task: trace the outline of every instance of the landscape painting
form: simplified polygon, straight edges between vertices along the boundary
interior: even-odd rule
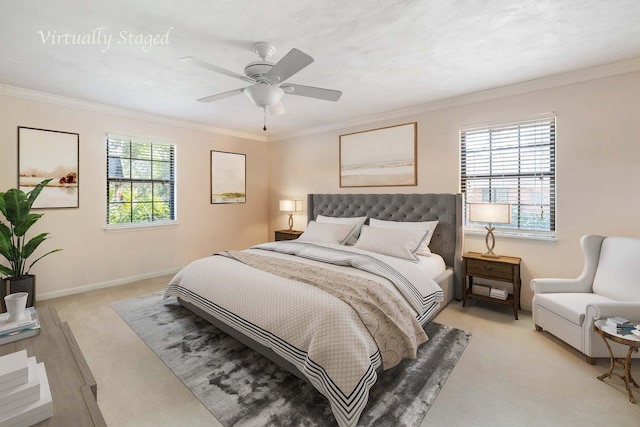
[[[404,124],[349,134],[341,135],[339,139],[340,171],[340,187],[371,187],[394,186],[417,186],[417,165],[416,161],[417,139],[417,122]]]
[[[215,151],[211,151],[211,204],[218,204],[241,203],[246,203],[246,155],[242,154]]]
[[[50,208],[77,208],[79,204],[79,134],[67,132],[22,127],[18,127],[18,155],[19,159],[18,176],[19,186],[22,191],[28,192],[45,179],[51,179],[34,203],[33,208],[39,209]]]

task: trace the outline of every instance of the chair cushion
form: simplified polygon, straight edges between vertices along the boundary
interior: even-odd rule
[[[540,306],[548,310],[581,327],[585,318],[586,306],[590,303],[613,301],[610,298],[592,293],[538,293],[535,297],[535,303]]]
[[[607,237],[602,243],[598,265],[593,284],[593,292],[617,301],[640,301],[640,261],[640,239],[627,237]]]

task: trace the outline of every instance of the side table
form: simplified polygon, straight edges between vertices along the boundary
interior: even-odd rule
[[[38,427],[58,427],[81,426],[86,427],[93,426],[106,427],[106,423],[97,404],[97,384],[81,351],[67,323],[61,321],[54,307],[48,306],[36,306],[41,327],[41,331],[39,335],[5,344],[0,346],[0,355],[4,355],[25,349],[28,356],[35,356],[38,362],[44,362],[53,401],[53,417],[37,424]]]
[[[275,232],[275,241],[292,240],[294,240],[298,238],[303,232],[304,231],[292,230],[278,230],[276,231]]]
[[[501,255],[499,258],[484,258],[481,253],[472,252],[468,252],[463,255],[462,273],[463,287],[463,308],[468,298],[472,298],[499,304],[508,305],[512,307],[515,319],[518,320],[518,309],[520,309],[520,291],[521,285],[520,268],[521,258]],[[508,295],[507,300],[502,300],[479,294],[473,293],[473,283],[474,277],[478,277],[511,283],[513,286],[513,293]]]
[[[636,388],[640,388],[631,375],[630,368],[631,357],[632,353],[638,352],[640,345],[640,337],[632,334],[627,335],[623,335],[611,332],[606,329],[606,319],[599,319],[594,322],[594,331],[602,337],[609,352],[610,356],[610,367],[608,372],[596,378],[602,381],[615,375],[624,380],[629,397],[630,402],[634,404],[636,403],[631,387],[632,383]],[[624,345],[628,345],[629,349],[625,358],[615,358],[610,346],[608,340]],[[624,369],[624,375],[612,372],[616,366]]]

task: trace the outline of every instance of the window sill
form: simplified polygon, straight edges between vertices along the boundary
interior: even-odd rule
[[[143,230],[162,228],[178,225],[178,220],[174,221],[168,221],[145,223],[119,224],[117,225],[108,225],[104,228],[106,233],[112,233]]]
[[[523,232],[519,233],[515,232],[507,233],[509,232],[503,232],[496,230],[493,234],[498,238],[503,239],[503,238],[516,240],[529,241],[534,241],[540,243],[546,243],[555,244],[558,240],[557,236],[530,234]],[[488,232],[481,230],[473,230],[465,229],[464,232],[465,236],[475,236],[484,238]]]

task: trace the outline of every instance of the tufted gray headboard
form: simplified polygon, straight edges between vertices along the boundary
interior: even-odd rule
[[[314,220],[319,215],[338,217],[349,217],[366,216],[377,219],[409,222],[438,220],[439,222],[429,246],[432,251],[442,256],[447,265],[454,268],[455,276],[455,298],[462,298],[461,275],[462,235],[462,200],[460,194],[309,194],[307,204],[308,221]]]

